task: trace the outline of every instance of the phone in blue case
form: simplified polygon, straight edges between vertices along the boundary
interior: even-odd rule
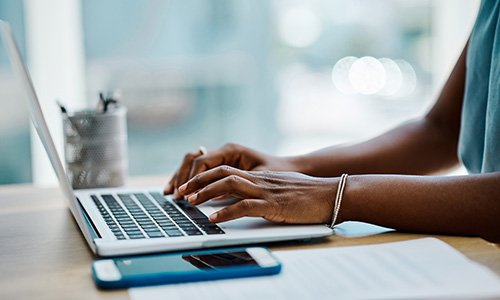
[[[248,248],[236,248],[161,254],[96,260],[92,266],[92,275],[98,287],[106,289],[124,288],[139,286],[210,280],[241,277],[269,275],[276,274],[281,271],[281,263],[264,247],[250,247]]]

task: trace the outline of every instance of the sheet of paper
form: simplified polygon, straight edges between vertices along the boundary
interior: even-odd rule
[[[169,285],[130,289],[130,295],[133,300],[178,299],[201,299],[206,300],[247,299],[388,299],[441,297],[458,298],[500,297],[500,278],[488,269],[470,260],[445,243],[433,238],[427,238],[409,241],[363,246],[307,250],[285,251],[274,252],[284,266],[281,275]]]

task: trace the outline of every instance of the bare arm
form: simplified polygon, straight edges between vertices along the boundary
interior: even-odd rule
[[[291,158],[297,171],[314,176],[328,177],[333,176],[338,176],[342,173],[357,174],[430,174],[442,171],[458,164],[457,151],[462,103],[464,93],[465,77],[465,59],[467,50],[466,46],[432,110],[422,118],[402,125],[380,136],[360,144],[344,147],[333,146],[305,155]]]
[[[458,176],[412,176],[390,175],[369,175],[349,176],[346,186],[340,217],[342,221],[352,220],[366,222],[406,231],[463,235],[479,236],[494,242],[500,242],[500,172],[476,175]]]

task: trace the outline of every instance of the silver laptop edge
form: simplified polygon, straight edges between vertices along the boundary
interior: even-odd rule
[[[18,48],[8,23],[4,21],[0,20],[0,29],[12,66],[13,71],[18,80],[22,85],[23,90],[24,90],[29,101],[28,107],[32,122],[49,157],[51,163],[57,175],[62,190],[70,205],[70,209],[82,232],[87,242],[94,252],[96,252],[95,245],[84,218],[83,220],[84,213],[75,197],[73,190],[66,176],[62,163],[57,155],[57,151],[54,143],[50,135],[48,127],[43,116],[43,113],[41,108],[28,71],[23,62]]]
[[[234,245],[308,238],[322,237],[332,235],[332,230],[326,226],[319,225],[287,226],[275,226],[262,230],[263,220],[259,223],[254,220],[244,220],[230,221],[237,226],[221,227],[229,234],[223,234],[218,237],[210,236],[183,236],[182,238],[126,240],[114,240],[109,238],[109,228],[104,227],[102,217],[96,210],[95,205],[89,204],[91,193],[101,194],[105,193],[116,194],[120,192],[130,192],[131,188],[84,190],[79,190],[76,195],[69,182],[47,125],[28,71],[23,62],[9,24],[0,19],[0,33],[5,43],[14,73],[25,91],[28,101],[28,106],[32,122],[48,155],[57,176],[64,195],[68,201],[70,209],[88,244],[93,252],[101,256],[107,256],[149,253],[153,252]],[[203,213],[207,214],[207,207],[200,207]],[[136,191],[144,192],[144,189],[136,189]],[[273,229],[272,235],[268,229]],[[217,206],[210,206],[213,210]]]

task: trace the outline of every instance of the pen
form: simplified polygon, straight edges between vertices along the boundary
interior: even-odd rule
[[[105,100],[104,95],[101,91],[99,94],[99,99],[97,105],[96,112],[101,113],[103,113],[105,111],[105,107],[106,99]]]
[[[59,107],[61,111],[61,113],[66,115],[68,114],[67,110],[63,104],[58,100],[56,100],[56,102]]]
[[[108,93],[108,96],[105,97],[103,93],[101,91],[99,94],[99,100],[97,105],[96,112],[101,113],[106,113],[111,105],[116,105],[118,102],[117,98],[120,96],[116,94],[118,93]]]
[[[56,102],[59,107],[61,112],[66,118],[69,122],[69,124],[72,130],[76,133],[78,133],[77,127],[74,125],[72,120],[69,116],[68,112],[65,106],[58,100],[56,100]]]

